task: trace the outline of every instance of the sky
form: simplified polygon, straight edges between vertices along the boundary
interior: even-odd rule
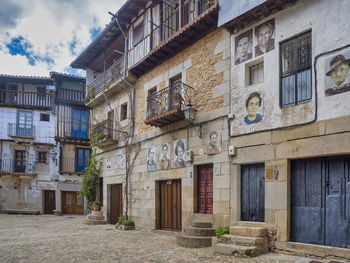
[[[49,72],[54,71],[84,76],[86,72],[69,67],[70,63],[80,54],[103,29],[111,20],[111,16],[108,12],[114,13],[121,7],[125,0],[0,0],[0,74],[6,74],[32,76],[49,76]]]

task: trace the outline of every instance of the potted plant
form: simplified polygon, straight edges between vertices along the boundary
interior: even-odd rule
[[[120,216],[117,224],[116,225],[116,229],[123,230],[134,230],[135,228],[135,224],[133,220],[129,220],[125,219],[125,216],[123,215],[121,216]]]
[[[93,211],[100,211],[101,207],[101,202],[96,200],[95,202],[94,200],[93,207]]]

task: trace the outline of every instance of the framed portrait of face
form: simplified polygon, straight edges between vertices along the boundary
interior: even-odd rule
[[[117,168],[123,168],[125,167],[125,163],[123,154],[118,154],[117,157]]]
[[[174,141],[174,168],[182,168],[186,166],[186,155],[187,143],[187,139],[179,139]]]
[[[262,97],[261,92],[254,92],[250,94],[249,95],[245,101],[245,105],[247,114],[244,118],[244,123],[248,125],[255,123],[261,122],[263,118],[262,109],[262,105],[263,101]]]
[[[255,39],[255,57],[259,56],[270,51],[275,49],[275,21],[276,20],[272,19],[270,20],[265,22],[255,27],[255,35],[254,33]]]
[[[235,38],[235,65],[237,65],[248,60],[252,58],[253,54],[252,49],[253,46],[252,29],[243,33]]]
[[[207,154],[209,155],[213,154],[217,154],[217,153],[221,152],[221,141],[220,134],[216,131],[211,131],[209,135],[209,140],[207,148]]]
[[[170,165],[171,161],[170,156],[171,148],[171,144],[169,143],[165,143],[161,145],[159,151],[159,157],[158,162],[160,171],[161,170],[165,170],[170,169]]]
[[[106,168],[111,168],[111,159],[112,158],[108,157],[106,159]]]
[[[325,62],[325,94],[328,96],[350,91],[350,50],[344,52],[336,54],[328,58]]]
[[[152,172],[157,170],[157,147],[155,146],[150,146],[148,147],[147,148],[147,171]]]

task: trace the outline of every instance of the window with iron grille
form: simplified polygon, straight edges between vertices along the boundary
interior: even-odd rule
[[[312,82],[311,75],[312,65],[311,60],[312,56],[311,51],[311,31],[308,32],[286,41],[280,43],[280,95],[281,107],[287,107],[310,101],[312,96],[311,92]]]
[[[47,163],[47,152],[38,152],[38,163]]]
[[[120,120],[122,121],[127,119],[127,103],[125,103],[121,105],[121,113]]]

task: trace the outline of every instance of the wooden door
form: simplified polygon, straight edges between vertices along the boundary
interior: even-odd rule
[[[55,191],[47,190],[46,190],[44,192],[44,214],[53,214],[53,210],[55,210],[56,206],[55,195]]]
[[[84,202],[83,197],[79,196],[77,192],[65,191],[63,192],[62,193],[62,210],[63,214],[84,214]]]
[[[340,156],[338,157],[330,157],[295,160],[291,162],[291,241],[315,244],[350,248],[350,156]]]
[[[197,186],[198,184],[197,198],[198,202],[197,200],[198,213],[207,214],[212,214],[213,212],[213,167],[214,166],[211,165],[207,166],[199,166],[197,171],[198,177]]]
[[[26,152],[21,150],[16,150],[15,152],[14,169],[15,172],[25,172],[26,170]]]
[[[111,185],[111,193],[110,212],[110,218],[109,220],[111,224],[115,224],[118,222],[118,218],[123,214],[123,209],[122,190],[122,184],[119,184],[115,185]]]
[[[114,126],[114,110],[112,110],[108,112],[107,121],[107,132],[106,130],[105,134],[107,138],[108,139],[112,139]]]
[[[264,222],[265,202],[265,169],[264,164],[251,164],[247,165],[242,165],[241,168],[241,221],[247,221]]]
[[[181,105],[183,96],[183,92],[181,84],[182,77],[181,74],[178,75],[170,79],[170,93],[169,91],[170,97],[170,106],[169,110],[171,110],[179,108]]]
[[[179,179],[177,180],[173,180],[161,181],[159,182],[160,190],[160,228],[166,230],[170,230],[181,231],[181,180]]]

